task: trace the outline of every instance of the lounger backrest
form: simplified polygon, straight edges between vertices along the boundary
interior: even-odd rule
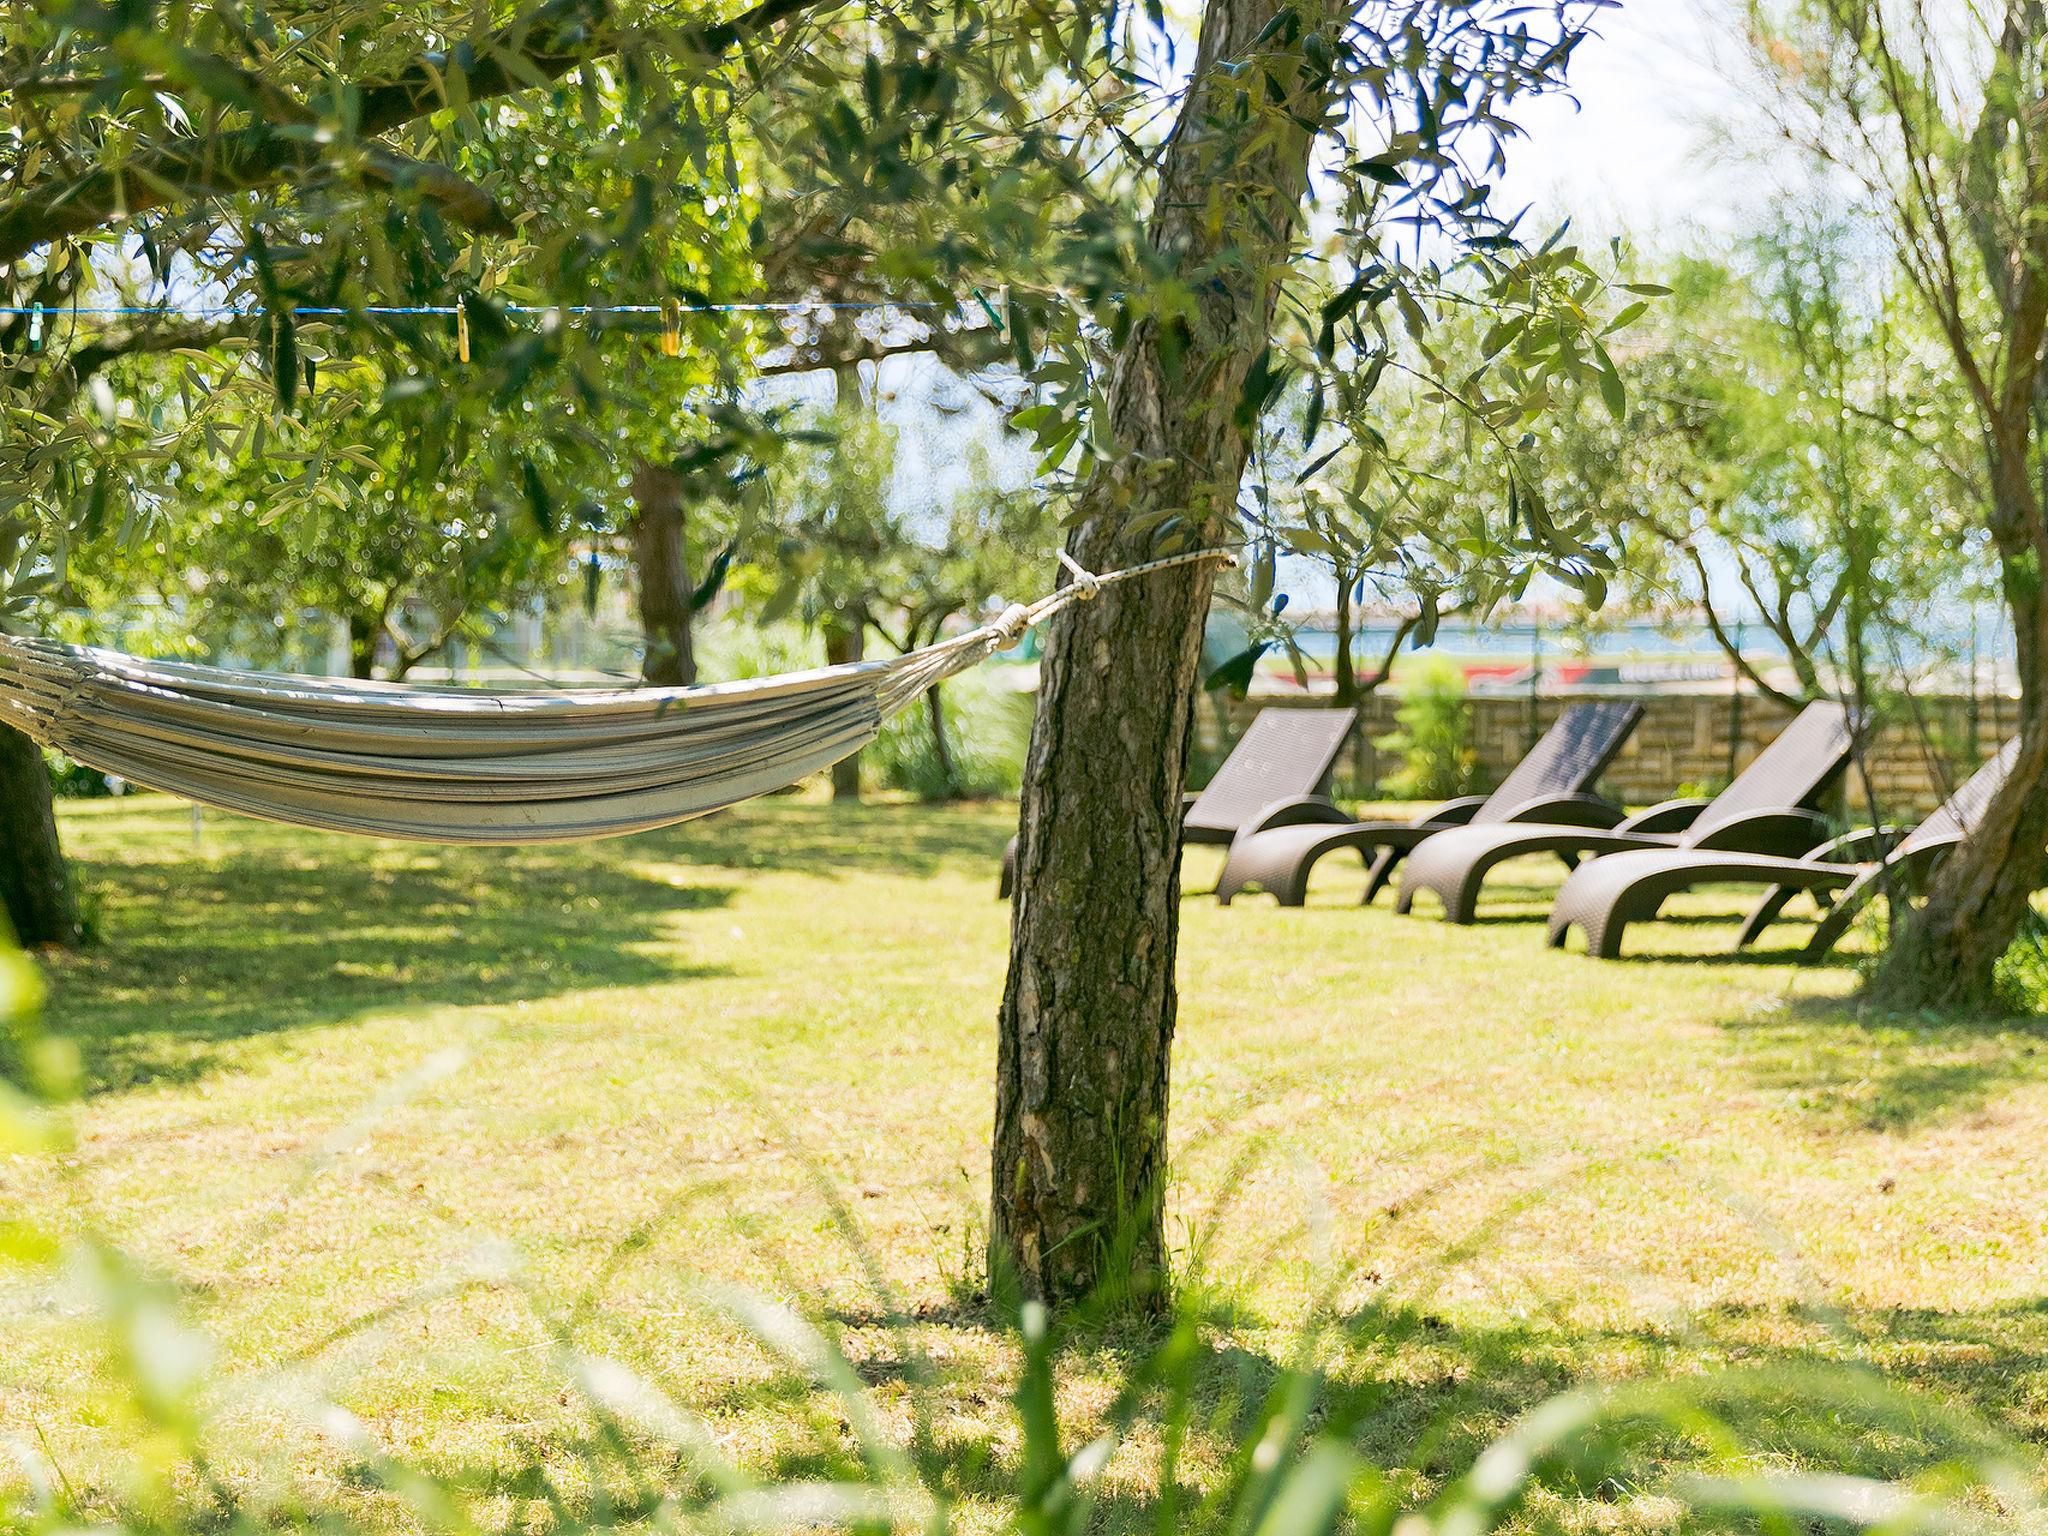
[[[1755,811],[1812,806],[1846,766],[1856,735],[1850,710],[1835,702],[1810,703],[1747,768],[1702,811],[1681,840],[1687,844],[1737,816]]]
[[[1577,703],[1568,707],[1473,815],[1474,823],[1501,822],[1513,815],[1518,808],[1539,797],[1587,792],[1597,782],[1643,716],[1643,706],[1630,700]]]
[[[1894,859],[1910,853],[1930,842],[1951,840],[1972,831],[1992,798],[2002,786],[2016,759],[2020,743],[2016,736],[1959,787],[1946,802],[1927,817],[1894,851]]]
[[[1311,709],[1271,708],[1261,711],[1189,811],[1186,825],[1229,834],[1276,800],[1313,793],[1323,786],[1356,721],[1356,709]]]

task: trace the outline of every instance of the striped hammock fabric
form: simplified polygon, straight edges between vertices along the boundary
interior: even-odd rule
[[[242,672],[0,635],[0,722],[101,771],[224,811],[342,833],[457,844],[566,842],[622,835],[691,819],[795,783],[872,743],[883,720],[941,681],[977,664],[1070,601],[1142,572],[1229,555],[1205,550],[1073,582],[1032,606],[1014,606],[991,624],[903,656],[747,681],[679,689],[489,691]]]

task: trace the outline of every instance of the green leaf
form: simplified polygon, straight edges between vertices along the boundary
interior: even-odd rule
[[[802,592],[802,583],[793,579],[784,581],[763,606],[757,621],[764,626],[774,624],[792,612]]]
[[[1321,1438],[1286,1477],[1258,1525],[1256,1536],[1317,1536],[1331,1529],[1344,1509],[1351,1480],[1360,1463],[1356,1451],[1334,1438]]]
[[[551,537],[558,531],[552,499],[544,480],[530,457],[524,457],[522,461],[523,488],[527,503],[536,524],[544,534]]]
[[[1602,335],[1609,335],[1624,329],[1632,324],[1646,312],[1649,306],[1647,301],[1639,301],[1626,307],[1616,314],[1603,329]]]
[[[1226,687],[1236,696],[1242,698],[1247,692],[1258,662],[1269,647],[1267,643],[1261,642],[1252,645],[1232,656],[1212,670],[1205,682],[1205,688],[1211,691]]]
[[[1261,544],[1253,562],[1250,587],[1252,605],[1257,608],[1264,608],[1270,600],[1275,586],[1277,553],[1275,544],[1269,539]]]
[[[1626,388],[1609,354],[1597,338],[1588,338],[1594,355],[1598,386],[1602,399],[1612,416],[1617,420],[1625,418],[1627,403]]]
[[[1439,595],[1433,590],[1425,589],[1418,594],[1420,613],[1412,644],[1414,649],[1422,649],[1432,645],[1437,634],[1440,620]]]

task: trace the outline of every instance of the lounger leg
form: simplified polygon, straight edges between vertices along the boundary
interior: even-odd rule
[[[1291,867],[1268,867],[1275,861],[1259,858],[1261,851],[1271,854],[1270,846],[1261,850],[1259,833],[1248,833],[1233,841],[1215,891],[1219,905],[1230,906],[1235,896],[1254,886],[1273,896],[1281,907],[1305,906],[1306,890],[1311,872],[1321,852],[1312,852]]]
[[[1776,886],[1767,891],[1748,915],[1738,933],[1734,947],[1738,950],[1745,949],[1755,943],[1797,893],[1796,887]]]
[[[1608,960],[1620,960],[1625,933],[1632,922],[1655,920],[1669,892],[1646,882],[1636,888],[1623,891],[1597,919],[1584,924],[1587,940],[1587,953],[1590,957]]]
[[[1814,963],[1824,958],[1846,933],[1856,917],[1880,887],[1881,870],[1872,869],[1860,876],[1845,889],[1817,926],[1801,955],[1802,963]]]
[[[1369,864],[1367,880],[1361,901],[1361,905],[1370,905],[1376,897],[1391,881],[1395,871],[1406,850],[1383,846]]]
[[[1458,884],[1450,892],[1431,885],[1443,903],[1442,920],[1454,924],[1469,925],[1475,922],[1477,900],[1486,876],[1500,859],[1494,858],[1478,861],[1460,872]],[[1411,914],[1417,890],[1424,888],[1404,878],[1397,897],[1395,910],[1402,914]]]

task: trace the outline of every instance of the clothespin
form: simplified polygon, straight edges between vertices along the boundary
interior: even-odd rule
[[[1002,310],[992,304],[979,287],[972,288],[971,293],[980,305],[990,323],[999,337],[1003,333],[1004,323],[1002,311],[1007,309],[1007,284],[1003,284],[999,290],[1002,303]]]
[[[671,297],[661,300],[661,331],[660,346],[662,355],[673,358],[681,355],[681,304],[677,299]]]
[[[38,302],[32,305],[28,335],[28,348],[31,353],[40,353],[43,347],[43,306]]]
[[[459,300],[455,309],[457,350],[459,361],[465,364],[469,363],[471,358],[469,330],[465,304]]]

